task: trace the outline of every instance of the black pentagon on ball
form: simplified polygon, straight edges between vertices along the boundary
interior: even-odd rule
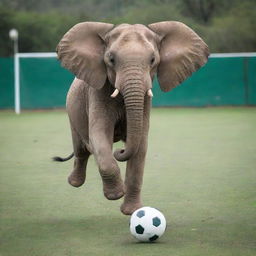
[[[141,225],[137,225],[135,228],[137,234],[143,234],[144,230],[144,229]]]
[[[140,218],[144,216],[145,216],[145,211],[143,210],[141,210],[137,212],[136,216]]]
[[[155,235],[151,237],[150,236],[149,241],[151,241],[152,242],[158,239],[160,237],[156,235]]]
[[[152,220],[154,226],[157,227],[161,224],[161,222],[160,218],[156,217],[155,216]]]

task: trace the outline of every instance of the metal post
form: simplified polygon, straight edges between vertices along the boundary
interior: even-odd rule
[[[17,41],[18,40],[14,41],[14,47],[15,51],[14,56],[14,70],[15,88],[15,112],[16,114],[20,114],[20,71],[19,62],[18,45]]]
[[[20,114],[20,73],[19,62],[18,43],[18,31],[15,29],[11,29],[9,32],[10,39],[11,38],[14,42],[14,78],[15,96],[15,112],[16,114]]]

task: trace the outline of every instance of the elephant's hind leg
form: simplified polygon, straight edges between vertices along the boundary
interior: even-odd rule
[[[88,159],[90,155],[89,152],[88,154],[81,158],[82,157],[76,157],[75,155],[74,163],[74,167],[72,173],[69,175],[68,180],[69,184],[75,187],[79,187],[84,184],[86,177],[86,168]]]
[[[71,128],[72,134],[74,153],[74,165],[72,173],[69,175],[68,180],[69,184],[75,187],[79,187],[84,184],[86,177],[86,168],[88,160],[90,153],[85,146],[79,136],[74,129]]]

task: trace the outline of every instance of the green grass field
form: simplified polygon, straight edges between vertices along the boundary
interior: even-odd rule
[[[196,109],[170,108],[152,110],[148,152],[145,170],[143,190],[144,204],[160,209],[166,216],[168,227],[165,234],[158,242],[151,244],[139,243],[130,235],[128,225],[129,217],[122,215],[119,210],[122,199],[117,201],[108,201],[103,197],[101,180],[94,159],[90,158],[86,184],[80,188],[72,188],[66,180],[73,164],[73,160],[63,163],[51,162],[51,157],[55,155],[67,156],[72,150],[68,119],[66,113],[62,111],[25,112],[18,116],[8,111],[0,111],[1,228],[1,256],[78,256],[82,255],[121,256],[159,255],[168,256],[239,256],[256,255],[256,108],[240,108],[200,108]],[[121,163],[122,175],[124,175],[124,164]]]

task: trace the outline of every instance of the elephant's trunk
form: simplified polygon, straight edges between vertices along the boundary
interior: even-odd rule
[[[114,154],[115,158],[119,161],[126,161],[131,158],[133,154],[137,153],[140,143],[143,131],[143,122],[144,104],[145,92],[142,80],[141,78],[133,78],[127,78],[123,85],[121,92],[123,96],[126,109],[127,133],[125,149],[120,149],[116,150]]]

